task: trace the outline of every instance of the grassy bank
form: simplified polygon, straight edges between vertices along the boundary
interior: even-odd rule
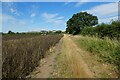
[[[80,39],[79,37],[78,41],[81,47],[85,49],[95,55],[99,56],[101,60],[101,61],[106,62],[112,64],[116,66],[118,70],[117,70],[119,74],[120,72],[120,45],[119,41],[115,40],[111,40],[107,38],[103,39],[102,39],[95,37],[91,37],[85,36],[87,37],[80,36]]]

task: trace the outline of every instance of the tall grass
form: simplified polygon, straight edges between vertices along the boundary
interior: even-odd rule
[[[88,51],[94,54],[94,55],[98,55],[104,62],[106,62],[116,65],[118,69],[118,73],[120,74],[120,45],[119,41],[115,40],[107,39],[109,38],[101,39],[96,37],[92,37],[84,36],[86,37],[81,36],[78,41],[79,41],[81,47],[82,47]]]
[[[56,45],[54,44],[58,43],[62,36],[63,35],[50,35],[42,36],[41,35],[37,36],[28,38],[17,38],[19,39],[15,38],[11,39],[12,38],[8,39],[8,38],[4,40],[3,38],[2,51],[2,62],[3,60],[2,67],[2,77],[5,78],[24,78],[26,76],[37,66],[40,59],[44,58],[46,51],[49,50],[50,47]]]

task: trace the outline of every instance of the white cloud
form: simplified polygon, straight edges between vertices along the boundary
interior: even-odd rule
[[[63,19],[65,17],[58,17],[55,19],[60,20],[58,19]]]
[[[67,5],[75,0],[69,0],[65,2],[65,5]]]
[[[7,22],[13,25],[10,26],[15,25],[16,25],[16,22],[18,27],[18,25],[22,26],[25,26],[26,25],[26,21],[24,20],[17,19],[12,16],[4,14],[2,14],[2,21],[3,23],[7,23]],[[8,25],[9,25],[9,24],[8,23]]]
[[[84,2],[79,2],[75,4],[75,7],[78,7],[86,3]]]
[[[97,15],[100,20],[100,24],[102,22],[106,20],[110,21],[111,18],[117,16],[118,14],[118,3],[109,3],[100,5],[94,7],[89,10],[84,10],[91,14],[95,15],[96,17]],[[102,20],[103,20],[103,21],[102,21]]]
[[[91,2],[91,0],[80,0],[80,2],[77,2],[75,5],[75,7],[78,7],[86,3],[87,2]]]
[[[9,2],[7,3],[3,3],[3,5],[1,6],[6,7],[4,9],[9,12],[12,12],[10,13],[18,16],[20,16],[22,13],[17,10],[19,9],[17,9],[15,4],[13,2]]]
[[[58,16],[57,12],[56,14],[43,13],[42,16],[47,19],[52,19]]]
[[[36,13],[33,13],[29,16],[31,17],[35,17],[36,15]]]
[[[94,7],[90,10],[86,10],[89,12],[93,14],[98,14],[96,15],[103,16],[104,17],[110,15],[108,16],[113,16],[118,14],[118,3],[107,3],[109,4],[105,4]]]
[[[39,14],[39,10],[37,10],[41,8],[40,7],[39,3],[35,3],[31,5],[29,9],[27,9],[27,11],[31,18],[34,17]]]
[[[15,8],[10,8],[11,13],[16,15],[19,16],[20,16],[20,14],[16,8],[14,7]]]
[[[65,2],[65,5],[69,5],[67,4],[74,2],[78,2],[73,6],[76,7],[80,7],[82,5],[87,3],[88,2],[119,2],[119,0],[67,0],[69,1]]]
[[[99,23],[104,23],[102,22],[107,23],[111,23],[112,20],[118,20],[118,16],[113,16],[115,17],[105,18],[101,19],[100,18]]]
[[[27,23],[26,25],[27,21],[25,20],[16,19],[15,17],[5,14],[0,15],[2,16],[2,25],[3,31],[13,30],[17,29],[15,30],[19,30],[26,27],[24,26],[27,26]]]
[[[13,13],[16,11],[12,8],[10,8],[10,11]]]
[[[43,13],[42,16],[44,18],[44,22],[45,21],[49,23],[56,25],[55,26],[63,24],[65,24],[65,21],[63,19],[64,17],[63,16],[59,16],[57,13],[55,14]]]

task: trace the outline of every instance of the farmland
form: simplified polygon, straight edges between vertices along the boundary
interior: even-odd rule
[[[25,32],[27,33],[15,33],[10,31],[7,33],[3,33],[2,38],[2,77],[5,78],[115,78],[120,77],[120,51],[119,30],[119,26],[120,22],[119,21],[115,21],[110,24],[100,24],[96,27],[92,27],[84,28],[81,33],[77,34],[78,35],[73,34],[69,34],[61,31],[51,31],[53,32],[46,31],[31,33]]]
[[[119,13],[118,9],[119,3],[115,2],[105,2],[107,1],[99,2],[83,2],[83,0],[79,2],[71,0],[70,2],[59,1],[55,2],[53,0],[49,2],[44,0],[37,2],[32,1],[28,2],[27,1],[23,2],[18,2],[14,0],[3,0],[1,7],[2,12],[0,15],[0,20],[2,23],[2,28],[0,32],[1,38],[2,38],[0,47],[1,55],[0,53],[1,59],[1,65],[2,72],[1,70],[2,79],[15,80],[21,79],[26,80],[36,79],[43,78],[47,79],[60,78],[88,78],[86,79],[92,78],[96,79],[97,78],[120,78],[120,21],[118,17]]]
[[[3,77],[12,78],[17,78],[24,77],[30,73],[38,64],[38,61],[43,58],[45,57],[46,50],[47,51],[48,51],[50,47],[54,46],[55,44],[59,42],[59,41],[62,37],[62,35],[47,35],[45,36],[39,35],[32,37],[34,36],[27,36],[27,39],[26,36],[24,36],[18,37],[18,35],[16,36],[11,36],[5,35],[4,37],[3,35],[2,46],[3,44],[2,49],[2,59],[3,63],[2,68],[2,77],[5,78]]]
[[[94,77],[99,78],[97,77],[104,78],[114,78],[118,77],[119,73],[119,41],[115,40],[106,39],[102,39],[95,37],[89,37],[80,35],[76,35],[76,36],[66,34],[44,35],[17,35],[14,34],[10,35],[3,35],[3,41],[2,39],[3,44],[2,49],[2,59],[3,63],[2,68],[2,73],[3,78],[26,78],[24,77],[33,78],[60,78],[64,78],[62,77],[71,78],[92,78]],[[54,49],[50,48],[54,47]],[[102,69],[100,68],[103,67]]]

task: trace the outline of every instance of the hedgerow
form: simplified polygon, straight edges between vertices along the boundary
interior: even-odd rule
[[[114,21],[110,24],[107,24],[103,23],[98,25],[95,27],[87,27],[83,29],[81,33],[82,35],[95,36],[102,38],[106,37],[119,39],[120,37],[120,21]]]

